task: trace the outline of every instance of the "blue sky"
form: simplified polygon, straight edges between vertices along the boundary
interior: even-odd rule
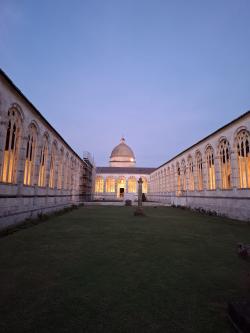
[[[157,166],[218,128],[250,109],[250,0],[187,1],[183,0],[112,0],[66,1],[0,0],[0,66],[31,101],[80,155],[86,150],[94,154],[97,165],[107,165],[112,148],[118,143],[122,134],[135,153],[138,166]]]

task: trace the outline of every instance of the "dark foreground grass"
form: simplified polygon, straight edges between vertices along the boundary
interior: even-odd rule
[[[146,209],[147,217],[134,217],[132,207],[83,207],[62,216],[54,217],[44,223],[21,231],[0,239],[0,332],[202,332],[231,332],[227,317],[227,301],[249,294],[250,283],[249,278],[250,264],[236,256],[236,243],[240,241],[250,243],[250,230],[249,225],[216,217],[210,217],[178,209],[162,207]]]

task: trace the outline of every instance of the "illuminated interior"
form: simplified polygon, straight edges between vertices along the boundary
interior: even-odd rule
[[[186,167],[185,160],[182,160],[182,169],[181,182],[182,190],[186,191],[187,187],[186,189]]]
[[[106,180],[106,192],[111,193],[115,193],[115,178],[113,177],[108,177]]]
[[[200,191],[204,190],[203,189],[203,179],[202,168],[203,170],[202,163],[202,156],[200,152],[197,152],[196,155],[196,161],[197,177],[197,189]]]
[[[177,162],[176,166],[177,174],[177,193],[179,194],[181,191],[181,175],[179,163]]]
[[[63,164],[64,154],[63,150],[61,150],[59,162],[58,169],[58,179],[57,183],[58,189],[62,189],[62,185],[63,169]]]
[[[35,150],[37,137],[37,133],[36,129],[34,125],[33,124],[30,128],[30,132],[28,136],[28,139],[26,149],[25,167],[24,170],[24,185],[29,185],[27,186],[33,185],[33,181],[32,181],[34,169],[34,164]]]
[[[44,137],[43,147],[42,147],[41,151],[40,160],[39,173],[38,182],[38,186],[43,187],[46,185],[46,169],[48,154],[48,141],[46,137]]]
[[[214,158],[214,152],[211,146],[209,146],[206,150],[207,171],[207,181],[208,189],[212,190],[216,189],[215,171]]]
[[[95,192],[98,193],[103,193],[104,191],[104,181],[103,177],[99,176],[97,176],[95,182]]]
[[[242,188],[250,188],[250,158],[249,145],[249,141],[250,135],[248,131],[244,130],[243,130],[238,133],[237,138],[237,148],[238,162],[239,182],[239,187]]]
[[[225,139],[224,139],[220,142],[219,149],[220,163],[221,179],[221,183],[222,189],[230,189],[231,187],[231,170],[230,161],[229,144],[227,140]]]
[[[131,193],[136,193],[137,182],[135,177],[130,177],[128,180],[128,192]]]
[[[11,183],[15,183],[16,181],[16,167],[18,155],[18,146],[20,127],[20,118],[15,110],[11,109],[8,113],[9,117],[9,121],[6,136],[4,155],[3,163],[2,180],[4,182]]]
[[[188,187],[189,191],[194,191],[194,170],[193,161],[191,156],[189,156],[188,161],[188,174],[189,180]]]

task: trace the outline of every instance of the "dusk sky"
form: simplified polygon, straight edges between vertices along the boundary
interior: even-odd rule
[[[181,151],[250,109],[250,0],[244,0],[188,0],[113,0],[49,1],[0,0],[0,66],[21,90],[80,156],[87,150],[93,154],[97,165],[107,165],[111,151],[123,135],[135,153],[138,166],[158,166]]]

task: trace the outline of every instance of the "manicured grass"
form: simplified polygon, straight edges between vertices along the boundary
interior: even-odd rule
[[[227,318],[227,301],[246,295],[250,296],[250,283],[249,278],[250,264],[236,256],[236,245],[239,241],[250,243],[250,230],[249,225],[216,217],[210,217],[178,209],[165,207],[146,208],[146,217],[133,217],[133,207],[83,207],[64,215],[52,218],[45,222],[0,239],[0,332],[193,332],[230,332],[231,328]]]

